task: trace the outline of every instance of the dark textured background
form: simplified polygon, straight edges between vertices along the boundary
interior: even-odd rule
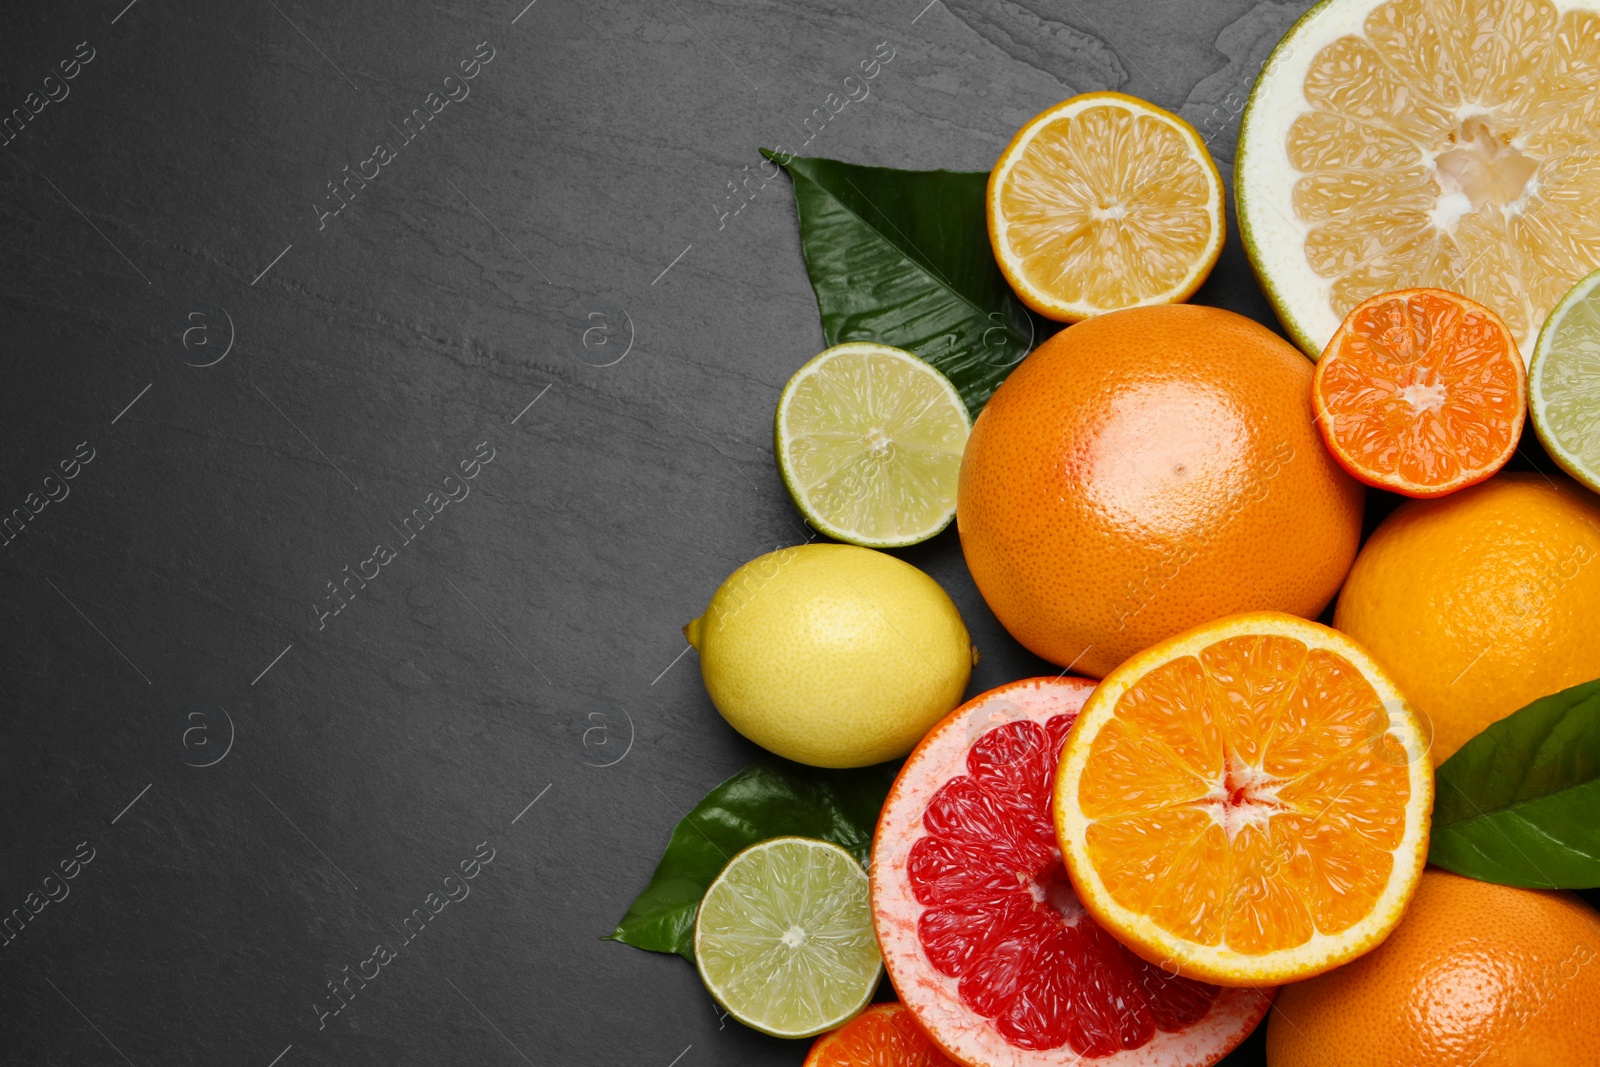
[[[756,755],[711,709],[679,630],[736,565],[803,537],[771,462],[770,419],[781,385],[822,343],[786,179],[760,186],[757,147],[783,141],[881,41],[895,49],[863,102],[849,104],[802,153],[907,168],[986,169],[1022,121],[1075,92],[1116,87],[1182,113],[1202,131],[1227,175],[1244,96],[1271,46],[1307,4],[1248,0],[884,0],[795,4],[717,0],[392,3],[286,0],[11,3],[0,17],[0,113],[9,113],[85,40],[95,56],[0,154],[1,514],[21,506],[83,441],[95,456],[1,553],[0,913],[22,907],[84,842],[95,858],[0,951],[0,1057],[6,1064],[794,1064],[805,1051],[722,1020],[685,961],[601,941],[645,882],[673,824],[705,791]],[[950,590],[985,654],[971,691],[1048,669],[1005,636],[975,593],[952,531],[905,555]],[[318,1022],[329,980],[354,967],[484,841],[496,858],[342,1013]],[[328,182],[345,175],[483,41],[495,54],[476,79],[339,214],[317,225]],[[495,453],[470,488],[404,548],[391,529],[483,441]],[[1197,299],[1272,321],[1235,239]],[[342,612],[317,623],[325,586],[382,540],[400,553]]]

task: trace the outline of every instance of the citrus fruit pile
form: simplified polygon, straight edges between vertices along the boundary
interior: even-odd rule
[[[807,1067],[1208,1067],[1259,1029],[1267,1064],[1541,1065],[1592,1062],[1600,1045],[1600,915],[1562,888],[1600,887],[1600,831],[1590,809],[1600,778],[1600,169],[1584,163],[1600,153],[1600,0],[1325,0],[1296,23],[1261,74],[1243,120],[1234,188],[1246,252],[1293,345],[1265,326],[1223,309],[1188,304],[1217,262],[1225,234],[1224,187],[1202,139],[1180,118],[1119,92],[1077,95],[1026,122],[1001,154],[984,188],[985,268],[1035,314],[1068,324],[980,394],[913,353],[866,338],[836,344],[800,367],[777,398],[773,445],[778,475],[812,535],[734,570],[686,630],[712,704],[739,735],[785,760],[782,804],[738,776],[714,792],[712,835],[690,816],[637,910],[658,947],[692,956],[708,992],[739,1022],[777,1037],[815,1037]],[[979,658],[956,602],[1061,671],[968,693]],[[1506,854],[1467,871],[1488,834],[1429,853],[1469,816],[1499,828]],[[865,308],[893,285],[812,259],[808,263]],[[972,580],[952,598],[933,578],[888,552],[935,539],[915,557]],[[1524,850],[1566,849],[1553,879]]]

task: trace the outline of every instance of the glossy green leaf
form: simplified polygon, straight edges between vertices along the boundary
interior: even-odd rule
[[[1506,885],[1541,888],[1587,888],[1600,886],[1600,683],[1598,679],[1543,698],[1488,727],[1438,767],[1429,861],[1459,874]]]
[[[678,953],[692,960],[695,916],[704,892],[729,861],[742,849],[769,838],[792,835],[823,839],[842,846],[866,865],[879,813],[898,767],[894,763],[846,771],[821,770],[773,758],[752,765],[716,787],[677,825],[651,879],[609,938],[653,951]]]
[[[994,261],[985,223],[986,172],[910,171],[850,164],[828,159],[785,157],[764,150],[767,157],[784,166],[793,180],[804,256],[821,314],[825,339],[830,346],[848,341],[875,341],[911,351],[935,366],[951,380],[974,416],[999,384],[1036,343],[1058,327],[1033,317],[1015,296]]]

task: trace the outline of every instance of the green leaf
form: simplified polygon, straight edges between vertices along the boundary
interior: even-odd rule
[[[890,763],[856,770],[829,771],[771,758],[749,766],[712,790],[675,828],[650,882],[609,937],[650,951],[679,953],[692,961],[695,917],[702,895],[724,867],[740,850],[773,837],[794,835],[828,840],[846,849],[866,866],[877,818],[899,766]]]
[[[785,167],[793,181],[804,255],[821,314],[824,336],[830,346],[848,341],[874,341],[912,351],[950,378],[974,416],[1004,378],[1039,341],[1059,326],[1033,317],[1013,293],[994,261],[985,221],[986,172],[912,171],[855,165],[827,159],[786,157],[763,149],[765,156]]]
[[[1537,888],[1587,888],[1600,886],[1600,683],[1597,679],[1546,697],[1489,726],[1438,767],[1429,861],[1459,874],[1507,885]]]

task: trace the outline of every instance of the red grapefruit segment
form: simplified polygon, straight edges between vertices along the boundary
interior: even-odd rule
[[[1267,1011],[1271,996],[1251,989],[1227,989],[1169,975],[1126,949],[1085,914],[1067,878],[1050,813],[1053,780],[1064,738],[1095,683],[1064,677],[1021,681],[990,691],[957,709],[932,730],[908,759],[891,791],[877,827],[871,883],[874,921],[887,969],[902,1001],[942,1049],[969,1067],[1060,1067],[1065,1053],[1119,1067],[1204,1067],[1217,1061],[1247,1036]]]

